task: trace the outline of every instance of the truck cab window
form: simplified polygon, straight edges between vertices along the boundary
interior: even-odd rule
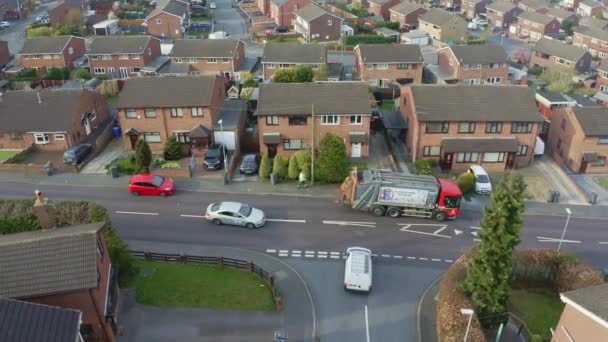
[[[455,196],[446,196],[444,201],[446,209],[447,208],[459,208],[461,199],[461,197]]]

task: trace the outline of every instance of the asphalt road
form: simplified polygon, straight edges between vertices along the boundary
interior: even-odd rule
[[[247,25],[245,19],[238,13],[236,8],[231,7],[235,2],[232,0],[215,0],[216,6],[217,8],[213,11],[216,22],[215,31],[224,31],[230,34],[231,38],[236,39],[244,39],[248,38],[247,31]]]
[[[25,32],[24,34],[25,27],[33,22],[38,15],[45,13],[50,9],[57,5],[57,1],[41,3],[35,11],[27,17],[14,21],[10,21],[11,26],[0,33],[0,40],[4,40],[8,42],[9,50],[11,54],[16,54],[22,49],[25,38]]]

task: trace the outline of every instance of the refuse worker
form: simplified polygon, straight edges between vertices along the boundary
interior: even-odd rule
[[[307,181],[304,171],[302,170],[299,175],[298,187],[300,187],[305,186],[305,185]]]

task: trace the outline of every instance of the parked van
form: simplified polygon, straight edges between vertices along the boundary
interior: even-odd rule
[[[344,284],[344,289],[365,292],[370,292],[372,287],[372,260],[371,262],[372,255],[371,250],[360,247],[349,247],[346,252],[347,257],[345,265]]]
[[[468,170],[474,175],[475,179],[475,192],[479,194],[487,194],[491,193],[492,189],[492,185],[489,176],[483,167],[479,165],[472,165]]]

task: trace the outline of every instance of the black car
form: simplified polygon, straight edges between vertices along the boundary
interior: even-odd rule
[[[195,13],[204,13],[205,11],[205,7],[202,7],[204,6],[194,4],[190,6],[192,12]]]
[[[224,146],[221,144],[212,144],[209,148],[205,157],[203,161],[203,167],[206,169],[210,169],[214,170],[222,168],[224,163]]]
[[[65,151],[63,155],[63,159],[64,163],[69,164],[78,164],[82,162],[91,152],[93,148],[91,144],[82,144],[80,145],[74,145],[70,147]]]
[[[257,174],[259,167],[259,156],[256,154],[248,154],[243,156],[240,167],[239,169],[241,174]]]
[[[277,33],[287,33],[289,30],[290,29],[286,26],[278,26],[274,28],[274,31]]]

